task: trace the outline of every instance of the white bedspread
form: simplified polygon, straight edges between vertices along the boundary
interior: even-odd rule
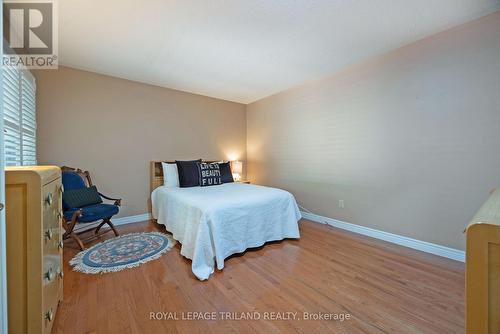
[[[153,218],[166,227],[181,244],[181,254],[192,260],[192,271],[198,279],[205,280],[214,272],[215,264],[219,270],[224,267],[224,259],[233,254],[242,252],[248,248],[263,246],[264,242],[279,240],[286,238],[299,238],[298,221],[301,217],[297,204],[292,194],[286,191],[274,188],[247,184],[229,183],[223,185],[204,187],[180,188],[159,187],[152,192],[152,208]]]

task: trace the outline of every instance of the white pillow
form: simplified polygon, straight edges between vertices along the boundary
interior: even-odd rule
[[[164,186],[169,187],[179,187],[179,177],[178,173],[177,164],[173,163],[166,163],[162,162],[162,166],[164,179]]]

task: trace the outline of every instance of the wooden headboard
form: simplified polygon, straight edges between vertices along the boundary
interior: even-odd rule
[[[151,161],[150,164],[150,190],[151,192],[158,187],[163,185],[164,184],[164,180],[163,171],[161,163],[163,162],[170,163],[175,163],[175,161]],[[215,161],[211,161],[203,160],[203,162],[211,163],[212,162],[217,162]]]

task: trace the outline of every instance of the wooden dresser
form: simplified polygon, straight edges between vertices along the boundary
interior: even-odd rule
[[[500,333],[500,190],[495,190],[491,195],[472,220],[467,228],[466,265],[466,334],[495,334]]]
[[[50,333],[57,308],[63,296],[62,247],[63,249],[61,223],[62,202],[61,197],[62,193],[61,172],[59,168],[54,166],[38,166],[34,167],[7,167],[5,172],[6,180],[6,206],[7,257],[8,315],[9,334],[26,333]]]

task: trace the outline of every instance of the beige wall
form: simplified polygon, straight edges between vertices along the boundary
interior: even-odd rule
[[[423,40],[333,76],[269,97],[247,106],[247,145],[250,179],[255,182],[281,187],[292,191],[302,206],[318,214],[369,227],[464,250],[463,229],[493,187],[500,186],[500,12],[484,18]],[[339,199],[345,200],[345,209],[338,209]]]
[[[246,121],[244,105],[139,83],[68,68],[62,67],[58,70],[36,71],[37,85],[38,157],[40,164],[67,165],[87,169],[92,172],[93,180],[103,193],[124,198],[123,206],[119,216],[135,215],[148,212],[147,201],[149,197],[149,161],[155,159],[171,160],[200,158],[209,159],[246,159]]]

